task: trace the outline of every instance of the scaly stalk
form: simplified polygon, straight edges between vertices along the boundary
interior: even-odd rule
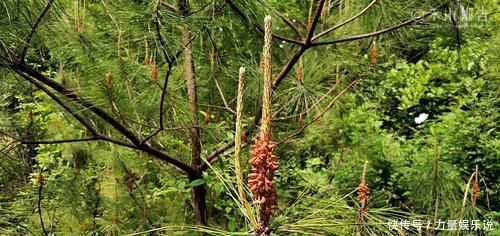
[[[275,146],[271,140],[270,133],[270,124],[272,115],[271,110],[272,75],[271,70],[271,50],[272,28],[271,17],[266,15],[264,24],[265,29],[262,66],[263,68],[264,79],[262,105],[262,119],[260,133],[254,141],[254,145],[252,145],[250,154],[253,158],[249,161],[252,165],[251,172],[248,176],[248,184],[250,189],[253,193],[253,203],[259,206],[258,220],[258,225],[254,229],[254,235],[268,235],[272,232],[269,227],[270,219],[277,207],[277,200],[276,187],[273,180],[275,171],[278,167],[277,157],[272,153]]]
[[[263,69],[264,83],[263,87],[262,116],[262,122],[260,132],[261,130],[260,136],[264,138],[264,133],[269,130],[272,115],[270,111],[271,102],[272,82],[272,70],[271,63],[272,57],[271,53],[272,41],[272,24],[270,15],[265,17],[264,28],[265,32],[264,36],[263,59],[262,63]]]
[[[240,200],[244,206],[246,200],[245,195],[244,188],[241,164],[241,155],[242,133],[243,135],[242,126],[243,100],[243,92],[244,82],[245,68],[240,67],[239,72],[239,78],[237,100],[236,117],[235,140],[235,167],[237,186]]]
[[[361,181],[358,187],[358,200],[360,201],[361,205],[358,214],[358,220],[360,223],[359,228],[360,232],[359,230],[360,235],[363,235],[363,230],[365,219],[365,215],[368,209],[367,208],[367,201],[369,197],[369,188],[367,184],[366,183],[366,174],[367,170],[368,162],[366,159],[364,164]]]
[[[242,122],[243,118],[243,102],[244,84],[245,68],[240,66],[239,73],[239,78],[237,98],[236,117],[235,140],[235,171],[238,193],[238,198],[241,203],[241,209],[253,228],[257,226],[257,221],[255,216],[249,203],[246,198],[246,192],[245,194],[243,175],[243,169],[241,163],[242,141],[242,137],[244,134]]]

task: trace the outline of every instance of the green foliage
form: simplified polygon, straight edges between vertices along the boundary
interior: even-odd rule
[[[494,220],[496,229],[482,233],[497,235],[500,205],[498,117],[499,59],[500,54],[497,3],[490,0],[452,1],[441,8],[443,1],[388,1],[378,2],[357,20],[327,35],[324,39],[336,39],[383,29],[430,9],[438,11],[429,19],[390,33],[358,41],[312,48],[302,56],[274,94],[272,137],[279,144],[275,150],[281,164],[275,176],[280,207],[270,227],[278,235],[398,235],[418,233],[410,230],[389,230],[387,223],[395,219],[417,219]],[[141,138],[155,132],[163,116],[165,129],[149,141],[152,145],[185,163],[191,162],[190,128],[194,122],[189,110],[184,66],[182,29],[190,31],[199,108],[194,116],[199,122],[203,159],[215,148],[234,138],[234,110],[239,66],[246,67],[244,106],[244,128],[251,127],[259,110],[262,85],[260,64],[262,36],[257,28],[264,16],[277,10],[294,22],[303,34],[309,26],[316,1],[221,1],[190,1],[191,14],[183,17],[168,8],[172,1],[80,0],[76,1],[57,0],[35,32],[27,50],[26,63],[37,71],[93,102]],[[12,49],[16,54],[22,51],[29,34],[46,1],[25,1],[7,0],[0,3],[0,169],[0,234],[5,235],[168,235],[175,234],[248,235],[254,222],[236,194],[232,152],[228,150],[198,179],[191,180],[149,154],[101,141],[49,144],[25,144],[20,141],[61,140],[92,137],[91,133],[50,97],[3,64]],[[326,0],[316,34],[351,17],[367,6],[371,1]],[[207,186],[206,201],[210,226],[195,226],[191,194],[192,188]],[[273,71],[275,78],[299,46],[275,38],[273,48]],[[74,104],[78,114],[84,116],[103,134],[125,140],[122,134],[87,109]],[[366,213],[360,217],[361,202],[356,197],[363,173],[370,190]],[[477,165],[480,190],[477,202],[471,202],[467,182]],[[292,38],[296,36],[278,16],[273,15],[273,33]],[[163,115],[159,113],[163,81],[171,59],[176,59],[168,81]],[[250,137],[243,151],[244,175],[248,174]],[[423,121],[415,121],[422,113],[429,116]],[[367,173],[362,172],[365,160],[368,164]],[[344,94],[344,88],[357,83]],[[237,12],[229,2],[242,11]]]

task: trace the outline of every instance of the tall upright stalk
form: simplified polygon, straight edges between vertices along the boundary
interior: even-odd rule
[[[272,154],[275,145],[272,143],[270,135],[271,109],[272,75],[271,68],[271,49],[272,29],[271,16],[266,16],[264,24],[265,30],[264,41],[262,67],[263,67],[264,80],[262,104],[262,119],[260,133],[255,139],[250,153],[253,158],[249,161],[252,165],[251,172],[248,176],[248,184],[250,189],[253,193],[252,197],[254,204],[258,205],[259,209],[258,216],[258,225],[254,229],[254,235],[267,235],[271,233],[271,229],[269,227],[270,219],[274,211],[277,207],[277,200],[276,187],[273,180],[275,171],[278,167],[277,157]]]
[[[358,214],[358,220],[360,224],[359,227],[359,234],[363,236],[363,231],[365,219],[365,215],[368,210],[367,207],[367,203],[369,196],[369,191],[370,191],[368,186],[366,183],[366,175],[368,163],[367,159],[364,164],[361,180],[361,181],[358,187],[358,200],[360,201],[361,205]]]
[[[241,163],[241,148],[243,131],[242,126],[243,101],[243,92],[244,82],[245,68],[241,67],[239,71],[239,78],[237,100],[236,117],[235,140],[235,168],[237,185],[240,201],[244,204],[246,203],[244,188]]]
[[[271,119],[272,113],[271,115],[270,109],[272,86],[272,70],[271,63],[272,57],[271,53],[272,41],[272,22],[270,16],[265,16],[264,27],[265,32],[264,37],[263,58],[262,62],[263,70],[264,82],[263,89],[262,112],[262,120],[260,132],[261,137],[263,137],[265,132],[269,130]]]
[[[249,202],[247,201],[243,176],[243,169],[241,164],[242,142],[242,138],[244,134],[242,122],[243,118],[243,104],[244,84],[245,68],[240,67],[239,72],[238,92],[237,97],[236,117],[235,138],[235,170],[236,182],[238,193],[238,199],[241,204],[241,209],[252,227],[257,227],[257,220],[254,212]]]
[[[182,28],[182,41],[184,46],[183,50],[184,58],[184,70],[186,78],[189,107],[189,111],[192,119],[193,126],[190,130],[191,162],[191,166],[194,170],[194,173],[188,176],[191,182],[197,179],[202,179],[202,171],[197,167],[202,164],[201,153],[201,133],[198,124],[198,109],[197,86],[193,56],[193,50],[191,42],[191,34],[187,25],[185,23]],[[207,225],[206,187],[204,184],[192,187],[192,203],[196,218],[196,223],[200,225]],[[178,14],[183,17],[189,16],[190,12],[189,0],[177,0],[177,4]]]

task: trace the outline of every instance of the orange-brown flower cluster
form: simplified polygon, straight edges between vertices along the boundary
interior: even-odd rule
[[[358,192],[357,190],[358,196],[359,201],[367,201],[369,196],[369,190],[370,192],[368,185],[364,183],[361,183],[358,187]]]
[[[259,213],[262,225],[268,225],[270,216],[277,207],[277,197],[275,185],[273,180],[275,171],[278,167],[277,157],[271,153],[275,146],[270,139],[269,132],[265,132],[264,137],[259,137],[254,140],[254,145],[252,145],[250,155],[251,153],[252,158],[250,162],[252,166],[251,172],[248,176],[249,189],[253,192],[253,196],[254,204],[260,204],[260,208]]]
[[[478,198],[480,193],[480,189],[479,185],[477,181],[475,181],[473,185],[472,192],[473,201],[475,202]]]
[[[154,66],[151,71],[151,77],[154,79],[152,80],[157,80],[158,76],[158,68],[155,66]]]
[[[112,83],[113,77],[111,73],[112,72],[107,73],[104,81],[104,83],[105,87],[109,89],[110,88],[112,87]]]

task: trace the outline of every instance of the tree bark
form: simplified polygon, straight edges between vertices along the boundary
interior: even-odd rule
[[[192,187],[192,200],[193,210],[195,214],[196,220],[196,224],[201,225],[207,225],[207,215],[206,196],[207,192],[205,183],[201,185]],[[191,178],[190,177],[190,181],[194,181],[194,180],[202,178],[201,173],[199,176],[195,176]]]
[[[191,160],[191,167],[195,169],[196,174],[190,177],[191,181],[202,178],[202,170],[198,167],[202,164],[201,153],[200,131],[198,127],[197,86],[196,85],[196,81],[192,50],[191,37],[188,27],[185,24],[182,29],[182,39],[184,47],[184,70],[187,82],[187,92],[190,112],[193,126],[190,130]],[[192,187],[192,203],[195,215],[196,215],[196,224],[203,225],[207,225],[206,192],[206,186],[203,184]],[[179,15],[185,17],[189,16],[189,5],[188,0],[178,0],[178,5]]]

